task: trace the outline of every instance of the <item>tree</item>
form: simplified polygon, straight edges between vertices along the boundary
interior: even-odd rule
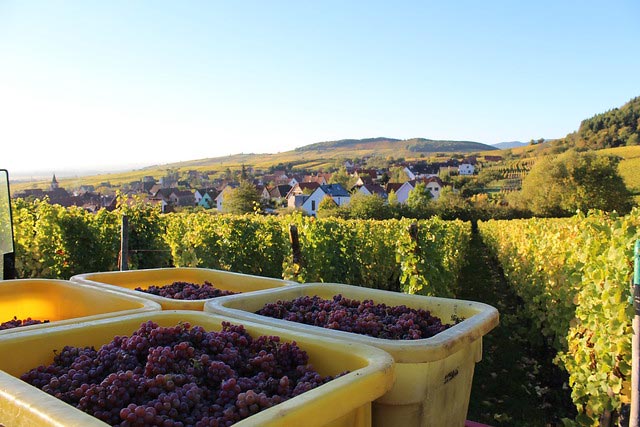
[[[397,206],[399,203],[397,195],[395,191],[391,190],[388,194],[387,202],[392,208]]]
[[[346,209],[338,206],[331,196],[325,194],[325,197],[320,201],[318,205],[316,214],[318,218],[335,217],[346,217]]]
[[[390,181],[390,177],[386,170],[382,175],[379,181],[381,186],[386,186],[386,184]]]
[[[260,206],[260,196],[256,188],[249,181],[241,181],[239,186],[236,188],[228,190],[224,197],[223,208],[225,213],[240,214],[259,212]]]
[[[389,219],[391,216],[391,212],[389,207],[381,196],[376,194],[368,195],[358,192],[356,194],[352,195],[348,206],[349,216],[354,219]]]
[[[488,167],[486,168],[482,168],[479,172],[477,176],[477,180],[478,184],[486,187],[489,183],[503,179],[502,174],[497,168],[492,168]]]
[[[545,216],[565,216],[574,214],[578,210],[586,211],[590,209],[598,209],[606,211],[616,210],[620,213],[627,213],[631,207],[632,196],[618,172],[617,167],[620,158],[604,155],[598,155],[591,152],[579,152],[571,150],[557,156],[544,158],[538,161],[523,181],[522,189],[519,201],[522,207],[531,211],[534,215]]]
[[[397,166],[399,167],[396,167],[390,168],[389,172],[390,180],[388,181],[392,182],[403,183],[409,181],[409,178],[405,171],[403,167]]]
[[[322,200],[318,203],[318,207],[317,210],[319,211],[329,209],[334,209],[338,207],[337,203],[334,200],[331,196],[327,195],[325,195]]]
[[[412,215],[418,218],[424,218],[429,216],[430,201],[432,197],[431,191],[427,189],[425,182],[417,182],[415,187],[409,193],[406,203]]]
[[[470,218],[471,205],[467,199],[463,198],[459,191],[455,191],[452,187],[447,186],[443,187],[437,200],[433,202],[435,211],[442,219],[458,219],[469,220]]]
[[[341,184],[345,189],[349,189],[355,184],[355,180],[351,177],[347,171],[346,167],[342,166],[338,171],[332,174],[328,184]]]

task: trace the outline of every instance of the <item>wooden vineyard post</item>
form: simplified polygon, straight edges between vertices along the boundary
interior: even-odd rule
[[[296,225],[291,224],[289,228],[289,233],[290,241],[292,248],[293,258],[293,262],[295,266],[295,276],[299,275],[302,265],[302,256],[300,246],[298,230]]]
[[[639,364],[640,354],[640,341],[639,337],[640,331],[640,240],[637,240],[634,249],[634,266],[633,289],[633,299],[634,313],[633,324],[632,347],[632,362],[631,395],[631,402],[629,427],[640,427],[640,368]]]
[[[128,219],[127,215],[123,215],[121,225],[121,236],[120,261],[119,265],[120,271],[124,271],[128,270],[128,242],[129,238],[128,227]]]
[[[415,247],[414,252],[415,254],[419,254],[420,248],[419,249],[418,232],[418,225],[416,222],[412,222],[414,223],[411,223],[408,229],[409,234],[413,242],[415,242]]]

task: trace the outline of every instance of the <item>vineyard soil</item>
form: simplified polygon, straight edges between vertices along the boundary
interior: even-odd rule
[[[532,332],[529,323],[520,315],[521,301],[508,286],[498,262],[493,259],[478,234],[473,233],[468,265],[462,270],[459,282],[457,298],[490,304],[500,311],[500,325],[483,338],[483,360],[476,365],[467,419],[494,426],[549,427],[562,426],[561,418],[574,419],[576,412],[571,400],[567,374],[553,364],[554,352],[549,346],[545,345],[541,334]]]

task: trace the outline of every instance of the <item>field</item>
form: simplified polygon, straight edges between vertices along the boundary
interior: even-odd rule
[[[619,173],[623,178],[627,186],[636,196],[640,195],[640,175],[638,172],[640,169],[640,146],[634,146],[630,147],[621,147],[602,150],[598,153],[615,155],[621,157],[622,159],[619,165]]]

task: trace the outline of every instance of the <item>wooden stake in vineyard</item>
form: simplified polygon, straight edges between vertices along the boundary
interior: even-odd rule
[[[119,263],[120,271],[124,271],[128,270],[128,256],[129,252],[128,247],[129,236],[128,223],[128,219],[127,215],[123,215],[121,222],[121,247],[119,257]]]
[[[634,267],[633,290],[633,297],[634,315],[633,324],[632,347],[631,407],[629,425],[631,427],[640,427],[640,368],[639,364],[640,360],[640,340],[639,336],[640,332],[640,239],[635,242],[634,255]]]

